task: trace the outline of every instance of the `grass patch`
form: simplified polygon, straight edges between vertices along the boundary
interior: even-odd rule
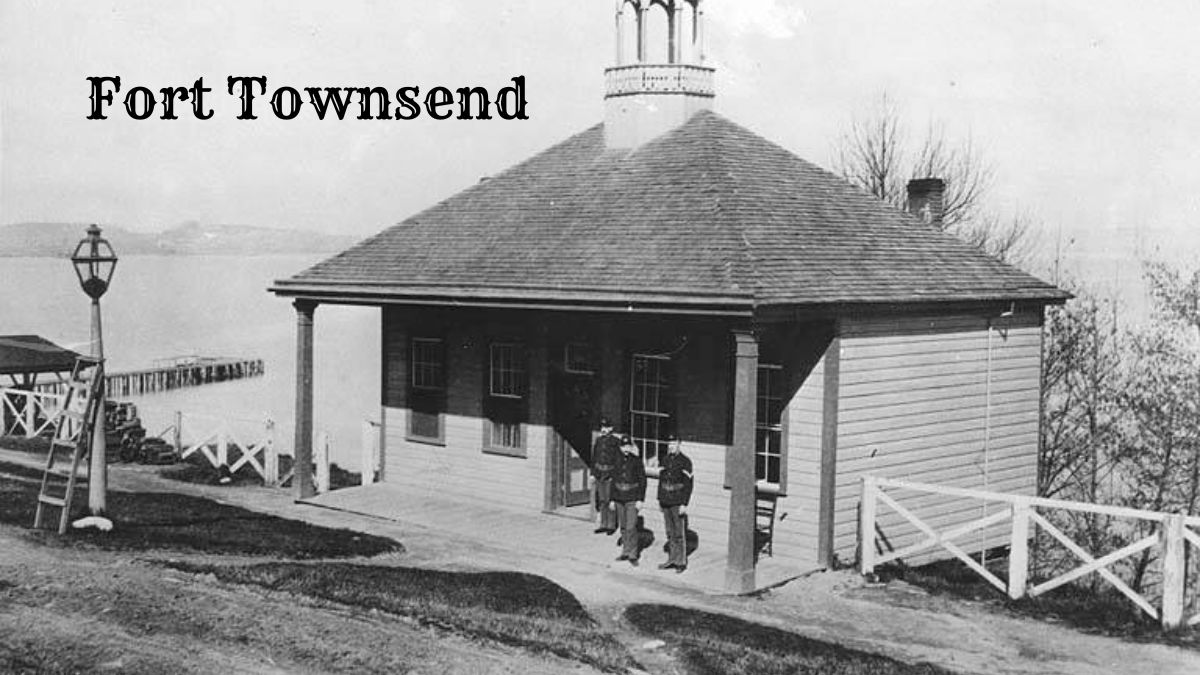
[[[433,625],[464,634],[576,660],[610,672],[623,672],[636,665],[624,646],[598,626],[575,597],[566,590],[541,576],[510,572],[471,573],[333,563],[300,564],[290,563],[270,563],[245,566],[199,565],[172,561],[167,566],[191,573],[211,574],[221,581],[259,586],[414,618],[424,624]]]
[[[13,476],[40,481],[43,475],[43,469],[21,464],[16,464],[0,461],[0,472]],[[77,486],[83,485],[87,485],[87,480],[81,476],[77,480]]]
[[[1147,615],[1107,582],[1102,582],[1094,589],[1082,583],[1070,583],[1035,598],[1026,597],[1015,601],[1008,598],[976,573],[957,560],[945,560],[914,568],[892,565],[882,567],[877,572],[881,581],[899,579],[935,594],[987,602],[1020,616],[1064,624],[1086,633],[1146,642],[1166,644],[1200,650],[1200,626],[1165,632],[1158,621]],[[994,557],[989,556],[988,567],[1002,578],[1006,577],[1007,561],[999,551]]]
[[[342,529],[328,528],[260,513],[198,497],[169,493],[137,493],[110,491],[107,498],[109,517],[115,523],[112,531],[105,534],[92,529],[68,532],[60,541],[67,545],[90,545],[108,550],[131,551],[178,549],[229,555],[264,555],[303,559],[367,556],[402,550],[401,544],[389,539]],[[0,522],[27,528],[32,527],[36,506],[38,483],[0,476]],[[0,472],[25,475],[32,470],[32,478],[40,479],[41,471],[0,462]],[[73,510],[82,516],[86,508],[86,490],[77,490]]]
[[[797,634],[723,615],[668,605],[638,604],[627,607],[625,618],[642,632],[662,639],[677,650],[687,672],[696,675],[740,675],[744,673],[811,675],[946,675],[954,672],[926,663],[911,665],[886,657],[804,637]]]
[[[48,440],[42,437],[27,438],[18,436],[4,435],[0,435],[0,448],[17,451],[44,457],[49,448]]]

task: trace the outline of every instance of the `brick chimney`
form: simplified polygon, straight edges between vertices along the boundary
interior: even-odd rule
[[[907,210],[919,219],[940,229],[943,225],[945,190],[945,182],[940,178],[922,178],[910,180],[907,185]]]

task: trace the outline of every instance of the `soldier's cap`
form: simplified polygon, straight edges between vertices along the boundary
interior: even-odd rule
[[[601,417],[599,423],[599,427],[613,427],[611,420],[607,417]]]
[[[632,445],[633,441],[631,437],[627,434],[621,436],[620,441],[622,445]]]
[[[666,441],[673,442],[681,439],[678,434],[674,432],[670,432],[672,433],[668,433]]]

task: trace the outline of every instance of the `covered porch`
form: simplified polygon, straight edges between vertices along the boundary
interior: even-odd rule
[[[826,321],[755,323],[752,311],[708,308],[615,307],[451,307],[398,303],[382,305],[382,486],[317,499],[352,511],[425,518],[441,527],[474,529],[479,522],[500,521],[482,533],[504,532],[500,540],[519,542],[566,527],[552,548],[598,561],[615,556],[577,516],[588,509],[586,477],[593,431],[602,415],[618,420],[618,429],[632,434],[647,460],[649,482],[644,515],[662,541],[662,528],[656,502],[657,458],[665,450],[667,433],[678,433],[696,468],[697,487],[688,513],[703,543],[688,572],[704,587],[745,594],[816,568],[818,476],[820,447],[795,449],[807,453],[793,478],[791,506],[769,512],[768,519],[793,516],[778,538],[792,538],[763,557],[760,499],[765,489],[773,495],[784,494],[788,435],[819,438],[820,413],[797,410],[807,421],[789,430],[786,407],[831,342],[832,326]],[[308,466],[312,435],[312,375],[313,327],[318,301],[297,299],[296,466]],[[311,478],[300,471],[295,482],[300,499],[315,497]],[[773,380],[771,400],[765,403],[758,384],[764,367]],[[478,513],[463,512],[474,499],[483,503]],[[524,526],[512,530],[504,525],[517,515]],[[769,425],[762,417],[764,405],[775,412]],[[411,512],[411,506],[434,503],[442,506]]]
[[[568,515],[513,509],[482,501],[449,499],[432,489],[421,492],[385,483],[371,485],[339,490],[299,500],[303,504],[374,517],[460,539],[512,550],[516,555],[554,558],[579,569],[593,569],[600,574],[618,574],[660,584],[711,593],[728,593],[726,578],[727,551],[706,544],[702,534],[698,550],[690,557],[688,570],[682,574],[657,569],[657,565],[666,560],[661,512],[652,505],[643,510],[648,528],[654,532],[655,539],[643,552],[640,566],[634,567],[614,559],[620,552],[616,537],[593,533],[593,522]],[[735,590],[740,594],[769,588],[822,569],[816,566],[800,568],[783,559],[763,557],[758,562],[752,588]]]

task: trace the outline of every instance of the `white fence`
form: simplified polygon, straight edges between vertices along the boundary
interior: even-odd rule
[[[10,435],[31,438],[48,433],[53,426],[55,416],[60,408],[65,397],[61,394],[45,393],[8,388],[0,388],[0,431]]]
[[[232,474],[245,466],[249,466],[257,472],[268,486],[282,486],[294,478],[294,467],[281,477],[275,422],[268,417],[260,421],[186,413],[176,413],[175,438],[186,437],[192,439],[185,442],[175,441],[182,448],[181,459],[198,453],[207,458],[215,469],[226,465]],[[381,475],[379,423],[368,420],[363,420],[360,452],[361,468],[361,484],[366,485],[377,481]],[[326,430],[314,436],[312,457],[315,467],[314,483],[317,491],[323,493],[331,490],[331,457],[335,446],[333,436]],[[191,430],[198,426],[205,431],[197,434]]]
[[[279,481],[279,462],[275,442],[275,422],[270,418],[255,420],[177,412],[174,431],[181,460],[195,454],[203,455],[214,468],[227,467],[231,474],[238,472],[243,466],[249,466],[269,485],[276,485]],[[193,427],[201,429],[199,433],[192,432]],[[185,428],[190,435],[185,437]]]
[[[173,424],[158,434],[170,441],[182,459],[198,454],[205,457],[215,469],[226,465],[232,474],[247,465],[263,478],[265,484],[275,486],[282,485],[290,479],[291,473],[281,478],[276,424],[270,417],[252,419],[175,411]],[[48,434],[64,399],[62,394],[0,388],[0,433],[30,438]],[[380,423],[365,419],[362,424],[360,455],[362,484],[372,484],[381,478]],[[319,493],[331,490],[330,459],[334,445],[333,436],[326,431],[314,436],[313,456],[316,467],[316,483]]]
[[[941,547],[1011,598],[1035,597],[1094,572],[1167,628],[1200,623],[1200,613],[1185,617],[1187,548],[1189,544],[1200,550],[1200,536],[1193,528],[1200,527],[1200,517],[1094,504],[1015,495],[864,476],[860,518],[860,565],[862,574],[872,574],[876,566]],[[1158,530],[1119,549],[1097,557],[1067,536],[1041,513],[1053,510],[1090,513],[1156,524]],[[939,531],[915,515],[894,496],[888,494],[888,489],[956,497],[1003,505],[1002,509],[971,522]],[[965,552],[954,540],[1010,521],[1008,579],[1002,580]],[[1162,589],[1159,607],[1131,587],[1109,568],[1122,560],[1156,546],[1161,547]],[[1030,585],[1029,540],[1038,526],[1083,563],[1073,569],[1037,584]],[[889,508],[925,536],[922,540],[898,550],[881,551],[877,529],[881,507]]]

